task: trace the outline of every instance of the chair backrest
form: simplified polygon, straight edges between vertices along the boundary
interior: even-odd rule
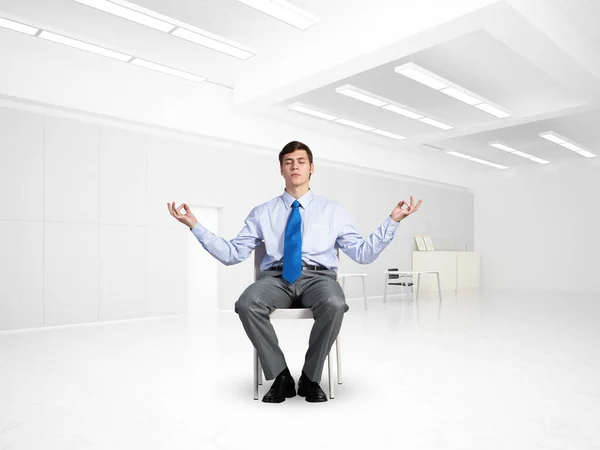
[[[388,279],[399,279],[399,275],[395,274],[389,274],[388,272]],[[387,269],[389,272],[393,272],[393,271],[397,272],[400,270],[397,268],[389,268]]]

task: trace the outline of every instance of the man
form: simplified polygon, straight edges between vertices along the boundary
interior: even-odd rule
[[[285,191],[282,195],[256,207],[249,214],[238,236],[229,241],[215,235],[200,225],[186,203],[177,208],[174,202],[168,205],[170,213],[179,221],[187,225],[205,249],[226,266],[244,261],[263,240],[267,252],[261,263],[262,276],[244,291],[234,306],[248,336],[256,349],[267,380],[276,379],[262,401],[269,403],[278,403],[296,395],[295,382],[288,368],[269,317],[270,312],[278,308],[302,307],[312,309],[315,321],[311,331],[303,370],[298,383],[298,394],[310,402],[323,402],[328,400],[319,385],[325,360],[339,332],[344,314],[348,309],[342,289],[335,279],[338,266],[337,247],[358,263],[367,264],[373,262],[392,240],[400,221],[417,211],[421,204],[421,199],[415,206],[412,195],[409,203],[399,202],[390,215],[365,241],[356,230],[349,217],[340,205],[313,194],[309,187],[310,178],[314,171],[312,151],[302,142],[293,141],[287,144],[279,154],[280,169],[285,181]]]

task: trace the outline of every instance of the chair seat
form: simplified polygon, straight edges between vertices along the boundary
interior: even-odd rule
[[[271,318],[276,319],[313,319],[314,317],[311,309],[307,308],[287,308],[283,309],[277,309],[273,311],[270,315]]]

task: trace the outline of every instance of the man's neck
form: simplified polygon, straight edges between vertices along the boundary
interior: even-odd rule
[[[292,196],[293,198],[298,199],[304,195],[309,191],[309,187],[308,182],[306,185],[296,186],[286,186],[285,190],[288,194]]]

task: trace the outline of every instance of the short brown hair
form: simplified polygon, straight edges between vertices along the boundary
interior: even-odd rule
[[[283,147],[279,154],[279,161],[281,166],[283,163],[283,157],[288,154],[292,153],[298,150],[305,150],[308,156],[309,162],[311,165],[313,162],[313,156],[311,151],[308,146],[301,142],[297,141],[291,141]]]

